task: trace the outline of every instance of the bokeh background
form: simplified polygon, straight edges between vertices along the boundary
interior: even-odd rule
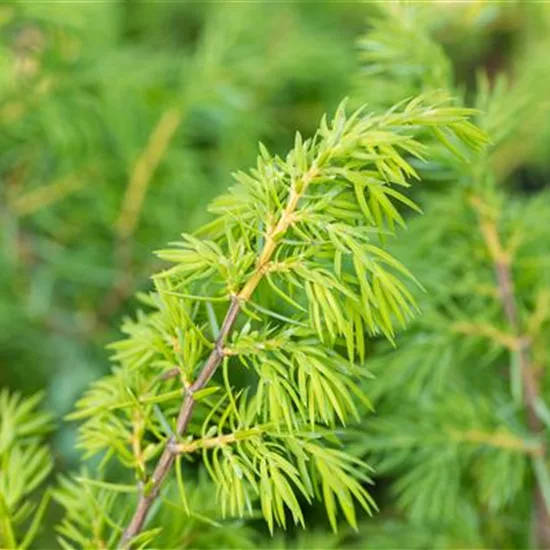
[[[44,389],[47,407],[61,420],[88,384],[109,370],[109,353],[104,346],[118,337],[121,319],[136,310],[133,294],[149,287],[149,277],[159,266],[152,252],[206,220],[206,203],[231,183],[231,171],[253,165],[259,141],[280,154],[291,146],[296,129],[309,136],[324,112],[331,112],[344,96],[359,98],[368,78],[361,78],[357,44],[379,7],[376,3],[346,2],[145,2],[125,0],[108,2],[4,2],[0,7],[0,385],[27,394]],[[452,59],[455,79],[466,92],[474,86],[476,72],[507,73],[512,80],[521,64],[547,62],[548,18],[541,17],[537,5],[526,2],[433,3],[441,31],[436,35]],[[521,145],[530,153],[509,151],[500,161],[510,188],[517,194],[535,194],[550,183],[550,130],[538,129],[536,146],[531,150],[528,136]],[[77,463],[73,425],[64,422],[52,438],[59,470],[67,470]],[[543,74],[537,85],[550,87]]]

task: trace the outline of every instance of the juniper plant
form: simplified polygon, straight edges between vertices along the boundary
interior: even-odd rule
[[[127,338],[113,346],[117,366],[111,376],[96,383],[79,402],[72,418],[85,420],[78,440],[88,456],[102,453],[101,472],[112,457],[134,472],[140,484],[136,507],[129,519],[125,513],[113,518],[116,509],[102,511],[114,526],[128,521],[120,540],[123,546],[147,543],[159,532],[156,528],[144,530],[152,509],[158,506],[162,485],[175,476],[181,503],[186,503],[186,463],[199,455],[215,486],[223,515],[239,516],[253,511],[256,498],[271,532],[276,524],[286,527],[288,513],[295,524],[305,524],[299,500],[323,499],[331,526],[336,530],[338,506],[351,526],[357,526],[353,500],[369,513],[376,507],[364,484],[369,482],[367,466],[337,447],[337,426],[358,418],[356,399],[369,403],[359,388],[365,354],[365,334],[381,334],[393,341],[395,324],[404,325],[416,309],[407,281],[415,281],[405,266],[385,251],[385,242],[404,221],[398,205],[417,208],[403,192],[417,175],[409,159],[427,159],[431,150],[422,143],[433,133],[452,150],[481,148],[484,135],[467,120],[473,111],[456,107],[441,94],[430,98],[418,97],[378,115],[361,109],[348,116],[342,103],[331,122],[324,118],[313,138],[305,140],[297,133],[294,148],[284,159],[261,150],[255,170],[235,174],[237,185],[210,206],[215,220],[157,254],[174,265],[154,277],[155,291],[141,299],[153,310],[124,325]],[[116,492],[118,486],[103,480],[94,483]],[[70,517],[64,532],[70,534]]]
[[[42,523],[46,509],[51,498],[51,491],[42,487],[51,471],[53,462],[50,452],[44,443],[44,438],[52,428],[51,415],[36,409],[41,396],[37,395],[31,398],[24,399],[18,394],[9,394],[7,390],[1,390],[0,395],[0,545],[4,548],[27,548],[34,542]],[[37,490],[41,493],[38,497]]]
[[[544,89],[540,86],[541,71],[533,62],[518,67],[514,85],[499,75],[492,81],[482,73],[478,78],[474,99],[482,113],[476,120],[492,139],[488,153],[469,165],[454,163],[439,155],[439,169],[427,177],[438,176],[439,186],[419,197],[427,216],[411,221],[408,234],[389,248],[413,270],[428,291],[422,298],[423,315],[401,339],[398,349],[379,350],[369,364],[376,378],[369,386],[379,417],[366,422],[361,437],[363,448],[381,475],[391,475],[395,506],[387,509],[386,537],[375,538],[380,546],[399,546],[402,535],[409,545],[411,532],[430,537],[439,532],[439,547],[515,546],[547,548],[550,544],[550,490],[547,435],[549,429],[547,359],[549,317],[548,238],[539,221],[550,217],[547,191],[529,199],[512,193],[504,186],[511,170],[526,160],[536,146],[548,109]],[[406,29],[421,28],[427,12],[418,6],[388,11],[363,42],[368,72],[377,72],[385,86],[394,87],[402,80],[391,61],[398,57],[401,74],[416,75],[406,87],[408,92],[444,84],[453,88],[449,61],[427,28],[420,51],[433,51],[435,55],[416,55],[390,38],[406,34]],[[522,145],[528,130],[530,146]]]
[[[545,545],[549,488],[546,436],[549,423],[545,344],[549,334],[547,231],[540,221],[549,218],[547,195],[520,200],[505,187],[509,176],[541,140],[545,74],[514,67],[514,86],[501,77],[454,82],[461,71],[438,40],[468,35],[460,50],[479,53],[488,28],[517,26],[526,4],[473,2],[466,9],[394,3],[371,7],[384,13],[361,42],[363,69],[358,101],[370,105],[348,117],[344,108],[308,142],[298,136],[293,150],[284,160],[262,150],[255,171],[236,175],[237,187],[212,205],[213,222],[158,254],[175,265],[154,277],[155,291],[139,296],[145,309],[123,325],[128,338],[114,345],[114,371],[89,390],[71,417],[84,420],[78,435],[86,464],[77,475],[62,478],[53,494],[66,513],[57,529],[64,548],[134,546],[220,548],[343,546],[358,539],[314,530],[289,540],[274,533],[277,526],[307,523],[306,504],[323,500],[334,531],[341,515],[355,528],[361,521],[353,500],[369,513],[376,507],[367,489],[371,472],[359,456],[393,479],[391,501],[379,490],[382,514],[361,524],[360,547],[460,547]],[[100,253],[74,267],[75,250],[63,249],[73,259],[31,272],[21,236],[57,238],[81,246],[69,220],[82,217],[80,190],[89,181],[104,180],[105,189],[89,188],[99,209],[86,207],[94,234],[106,234],[103,251],[111,251],[111,239],[97,220],[118,219],[115,233],[123,251],[134,235],[137,260],[150,241],[161,242],[186,215],[190,189],[216,185],[217,173],[240,161],[240,150],[256,142],[260,131],[278,149],[281,135],[270,112],[301,127],[310,127],[308,115],[345,87],[351,56],[337,47],[318,50],[332,35],[320,24],[310,28],[294,16],[301,7],[289,6],[274,26],[240,25],[254,14],[264,22],[263,7],[233,19],[220,9],[184,60],[186,70],[173,76],[182,52],[138,52],[146,62],[117,80],[103,77],[124,66],[135,50],[119,50],[120,37],[113,31],[92,40],[74,34],[77,12],[60,25],[50,8],[22,5],[1,15],[5,37],[21,36],[21,47],[4,49],[21,81],[16,89],[5,85],[0,117],[6,126],[7,226],[8,277],[35,315],[51,313],[40,289],[53,287],[52,280],[99,279]],[[50,495],[36,496],[52,466],[41,436],[49,430],[47,418],[34,410],[36,402],[0,395],[0,547],[27,547],[34,542]],[[291,114],[267,99],[280,96],[280,83],[303,79],[304,66],[319,72],[311,87],[332,92]],[[479,149],[484,137],[465,120],[475,112],[461,107],[475,98],[477,123],[491,136],[490,154],[465,164],[466,149]],[[5,339],[25,331],[25,347],[36,348],[26,329],[14,324],[13,307],[6,309]],[[263,516],[275,537],[268,542],[242,518]],[[416,299],[425,313],[399,341],[395,331],[414,316]],[[428,215],[407,221],[408,232],[393,238],[415,206],[414,198]],[[124,201],[111,181],[124,179],[136,155]],[[100,64],[74,55],[78,48],[98,58],[96,45],[103,47]],[[295,30],[271,51],[279,25]],[[75,112],[89,122],[60,133]],[[183,166],[187,178],[185,197],[176,189]],[[39,11],[38,21],[18,18],[21,10]],[[416,178],[434,192],[406,188]],[[165,192],[147,193],[148,184],[168,185]],[[58,167],[42,160],[61,156],[69,162]],[[165,193],[185,202],[166,208]],[[37,90],[22,104],[16,91]],[[62,284],[64,298],[83,295]],[[129,276],[123,262],[114,269],[123,280]],[[110,162],[87,166],[106,151]],[[54,182],[28,190],[25,181]],[[453,89],[454,103],[435,89]],[[120,289],[114,285],[114,308],[120,307]],[[373,399],[378,417],[361,413],[370,406]],[[37,138],[29,156],[29,127]],[[218,121],[204,132],[203,118]],[[242,44],[255,43],[253,59]],[[348,428],[362,417],[359,434]],[[128,104],[128,86],[139,91]],[[428,292],[423,292],[408,271],[414,273]],[[317,64],[305,55],[309,43]],[[533,523],[531,541],[523,525]],[[203,144],[211,138],[218,153]]]

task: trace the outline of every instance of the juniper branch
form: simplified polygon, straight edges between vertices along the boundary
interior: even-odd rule
[[[536,436],[540,435],[544,429],[544,425],[538,415],[536,405],[540,398],[537,379],[531,362],[530,339],[522,335],[514,288],[510,254],[505,249],[500,238],[496,223],[489,215],[478,197],[473,197],[471,201],[478,214],[480,230],[494,265],[494,270],[504,314],[513,335],[519,343],[513,351],[517,357],[518,367],[522,382],[523,397],[527,414],[527,424],[532,434]],[[542,487],[536,482],[533,491],[533,498],[535,525],[535,537],[541,548],[550,548],[550,512],[548,508]],[[545,446],[541,446],[540,456],[545,457],[547,453]]]
[[[312,442],[310,438],[358,414],[353,397],[364,398],[357,386],[355,360],[365,360],[365,333],[382,334],[393,341],[396,322],[403,326],[414,315],[415,301],[402,279],[415,280],[407,269],[385,251],[383,236],[406,224],[396,204],[418,209],[412,201],[393,186],[408,187],[410,179],[419,177],[409,160],[425,160],[432,150],[422,142],[433,143],[432,134],[455,154],[458,148],[478,150],[485,144],[484,135],[467,120],[474,111],[452,106],[448,97],[438,96],[407,101],[380,115],[366,114],[362,109],[347,117],[342,104],[330,124],[324,117],[314,138],[305,141],[297,134],[294,148],[285,159],[271,156],[263,147],[255,171],[235,174],[238,185],[215,202],[210,210],[218,217],[194,235],[184,235],[177,248],[159,251],[160,258],[177,264],[155,277],[156,292],[145,300],[158,311],[127,325],[129,339],[115,346],[122,368],[108,380],[101,381],[80,401],[72,418],[89,418],[81,431],[80,444],[91,454],[112,447],[124,464],[134,468],[142,486],[135,511],[123,534],[120,545],[127,548],[141,532],[184,443],[180,440],[189,430],[197,404],[217,370],[223,365],[225,392],[218,404],[206,403],[203,435],[213,431],[227,444],[231,439],[225,429],[253,429],[269,421],[278,431],[283,425],[288,435],[279,442],[273,433],[264,441],[234,442],[235,456],[225,447],[224,466],[213,471],[204,455],[206,469],[220,487],[222,505],[243,516],[249,489],[260,497],[263,515],[272,531],[275,521],[284,527],[287,507],[296,523],[305,522],[294,491],[299,491],[309,501],[322,493],[330,523],[336,529],[336,498],[350,525],[355,526],[354,499],[368,512],[376,506],[361,483],[369,478],[356,467],[363,464],[337,450]],[[185,391],[174,427],[163,419],[160,432],[152,422],[147,425],[160,442],[145,449],[138,440],[143,434],[131,409],[145,413],[147,405],[173,402],[177,389],[158,394],[156,390],[175,375],[172,360],[176,360]],[[227,370],[231,357],[256,373],[259,382],[253,395],[234,397]],[[284,301],[288,310],[271,311],[251,298],[264,280],[266,292]],[[211,304],[229,303],[219,332]],[[215,341],[208,340],[200,312],[205,304]],[[161,453],[149,479],[143,467],[157,451]],[[210,423],[224,399],[230,404],[215,426]],[[159,352],[167,369],[163,374],[151,369]],[[241,314],[249,320],[239,333],[236,329]],[[243,477],[235,473],[233,460],[248,473]],[[305,457],[316,475],[310,479],[304,464]],[[216,462],[218,445],[210,448]],[[119,411],[124,419],[113,418],[113,411]]]
[[[121,545],[126,548],[129,543],[142,529],[150,509],[158,496],[162,485],[172,466],[179,451],[176,444],[177,436],[182,436],[185,432],[191,419],[195,402],[193,394],[204,388],[218,368],[224,356],[224,346],[228,336],[232,330],[240,310],[240,303],[248,300],[265,274],[267,266],[273,255],[276,248],[276,238],[284,234],[292,222],[293,216],[300,199],[319,170],[314,166],[291,188],[287,204],[277,224],[268,231],[264,246],[258,260],[256,269],[238,295],[232,297],[230,306],[227,312],[214,347],[204,366],[195,381],[185,391],[185,396],[179,412],[176,427],[176,434],[170,438],[159,460],[152,476],[152,486],[141,495],[135,512],[121,540]]]

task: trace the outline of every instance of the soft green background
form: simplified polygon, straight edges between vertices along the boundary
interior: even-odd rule
[[[323,112],[331,111],[344,96],[360,97],[356,43],[378,6],[372,3],[340,2],[188,2],[156,3],[131,1],[92,3],[52,2],[3,3],[0,13],[0,385],[28,394],[44,388],[48,406],[60,420],[88,384],[110,368],[105,345],[116,338],[121,318],[134,310],[133,293],[148,286],[148,276],[158,268],[152,252],[205,219],[206,202],[231,183],[231,171],[253,164],[259,140],[278,153],[292,145],[294,131],[311,134]],[[441,39],[453,58],[457,80],[467,89],[473,85],[476,69],[513,72],[527,42],[543,24],[526,5],[476,2],[466,5],[438,6],[446,27]],[[550,135],[524,165],[510,167],[502,158],[512,189],[519,193],[533,193],[550,182]],[[66,424],[54,436],[58,471],[76,463],[72,427]],[[135,202],[135,216],[123,232],[119,220],[127,218],[126,193],[142,183],[143,200]]]

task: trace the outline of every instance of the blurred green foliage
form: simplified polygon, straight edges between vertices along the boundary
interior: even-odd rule
[[[528,242],[515,274],[523,293],[520,308],[525,315],[544,309],[544,289],[548,287],[548,183],[550,179],[550,121],[547,96],[550,14],[540,3],[484,1],[432,4],[403,18],[389,18],[383,5],[341,2],[173,3],[127,1],[76,4],[29,2],[3,3],[0,13],[0,385],[27,394],[45,388],[47,406],[58,419],[69,410],[84,388],[108,369],[105,345],[116,338],[121,318],[136,308],[130,296],[149,287],[149,276],[160,268],[151,252],[204,220],[205,204],[229,184],[231,171],[253,163],[259,140],[275,152],[286,151],[296,131],[311,135],[322,113],[333,110],[343,96],[381,108],[422,91],[445,86],[487,113],[479,119],[498,144],[491,152],[491,197],[502,213],[504,235],[513,235],[519,225]],[[379,420],[367,420],[354,444],[374,460],[384,476],[377,485],[382,521],[366,521],[362,537],[343,531],[338,536],[316,531],[259,543],[258,531],[235,523],[228,531],[237,549],[268,543],[272,548],[373,547],[477,547],[489,543],[513,547],[525,546],[530,498],[519,490],[532,484],[527,456],[492,455],[490,449],[477,461],[432,435],[467,425],[478,430],[502,426],[531,444],[520,414],[494,417],[495,402],[505,400],[504,381],[493,378],[486,365],[508,365],[506,350],[494,340],[459,338],[441,318],[443,306],[463,299],[462,323],[502,323],[501,313],[492,301],[474,294],[494,281],[479,234],[473,235],[478,220],[464,197],[469,185],[443,154],[439,167],[426,176],[429,192],[418,197],[426,213],[395,252],[425,286],[433,300],[423,306],[426,316],[398,341],[398,353],[378,345],[370,367],[378,378],[367,390],[375,397]],[[434,521],[407,492],[407,478],[401,477],[413,464],[425,479],[424,494],[434,498],[434,508],[455,514],[455,522]],[[461,497],[474,486],[446,475],[460,470],[510,473],[480,488],[482,495],[497,494],[497,500],[480,502]],[[71,425],[63,424],[53,440],[56,469],[64,471],[77,462]],[[453,462],[433,464],[418,449],[432,437],[432,450]],[[399,434],[413,434],[406,452],[391,445]],[[537,350],[539,362],[546,366],[544,340]],[[397,478],[399,499],[385,486]],[[79,495],[75,489],[71,505],[77,518]],[[456,492],[437,500],[440,487]],[[483,401],[477,409],[463,395]],[[549,334],[545,318],[539,331]],[[190,541],[196,527],[189,521]],[[201,544],[216,546],[216,539]]]
[[[484,67],[474,66],[473,79],[461,74],[459,58],[447,57],[452,45],[438,39],[443,17],[421,5],[394,5],[373,23],[373,30],[360,42],[366,77],[361,80],[363,97],[370,98],[369,77],[379,83],[372,98],[383,107],[392,90],[411,94],[443,87],[453,91],[459,100],[478,107],[477,123],[492,140],[485,156],[465,165],[451,163],[442,155],[440,166],[422,175],[431,182],[415,196],[426,214],[409,222],[408,235],[392,244],[390,251],[414,272],[426,289],[415,292],[423,313],[401,336],[395,349],[380,343],[368,363],[375,378],[368,386],[375,403],[376,417],[366,418],[354,441],[389,486],[383,495],[382,515],[364,529],[366,538],[374,547],[426,547],[431,537],[437,548],[497,547],[502,548],[546,548],[550,542],[550,486],[548,453],[550,358],[547,351],[550,334],[550,235],[546,221],[550,220],[549,163],[543,152],[547,147],[550,110],[547,93],[548,66],[541,53],[550,48],[550,11],[547,6],[513,4],[497,6],[500,18],[495,21],[515,31],[507,40],[516,47],[508,50],[499,45]],[[411,48],[406,36],[421,31],[416,48]],[[483,15],[483,3],[477,3],[479,15]],[[475,38],[475,24],[469,32]]]

